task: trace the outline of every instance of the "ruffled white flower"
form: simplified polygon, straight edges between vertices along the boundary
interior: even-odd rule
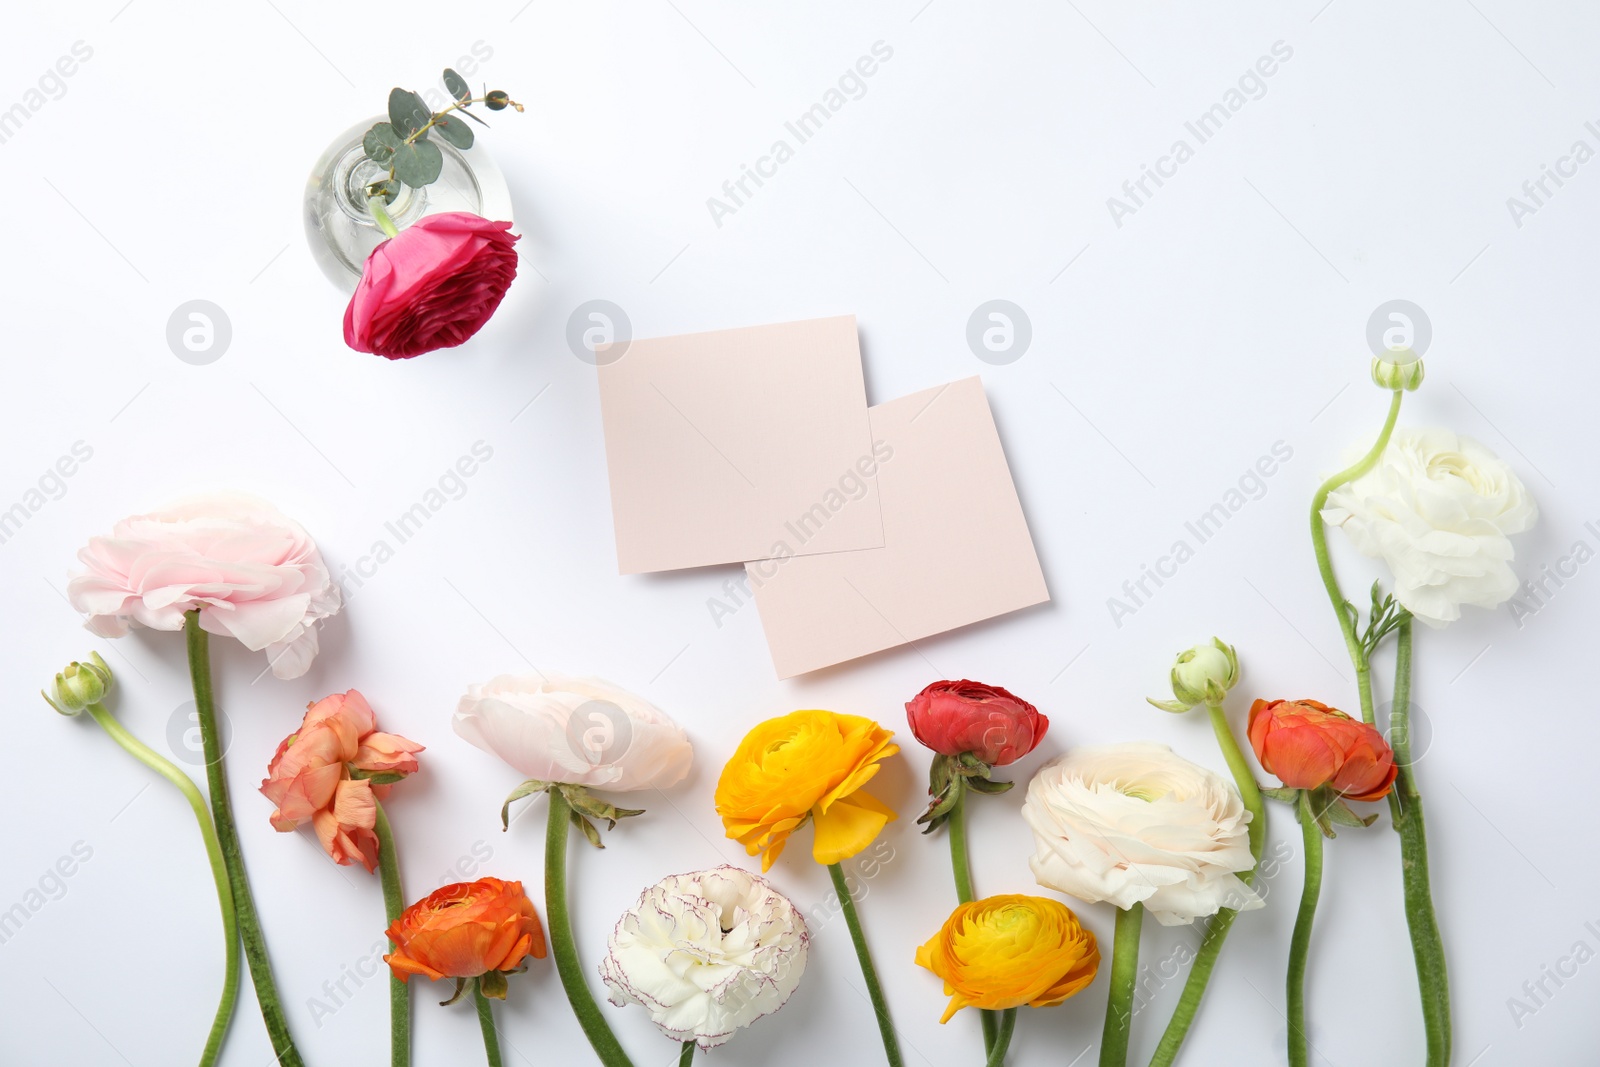
[[[675,1042],[695,1041],[702,1050],[722,1044],[737,1030],[782,1007],[797,986],[806,964],[809,937],[804,919],[792,902],[759,876],[729,865],[668,878],[645,890],[634,907],[622,916],[613,932],[600,971],[614,1005],[644,1005],[656,1026]]]
[[[1252,911],[1264,903],[1236,874],[1253,868],[1247,829],[1251,817],[1234,786],[1223,776],[1180,757],[1164,744],[1141,742],[1075,749],[1043,766],[1030,782],[1021,814],[1034,832],[1036,851],[1029,863],[1038,883],[1088,902],[1109,901],[1124,910],[1139,902],[1163,925],[1182,925],[1225,907]]]
[[[454,732],[474,746],[498,756],[528,778],[618,792],[670,787],[686,777],[692,761],[692,747],[683,729],[657,707],[626,690],[604,681],[547,673],[543,675],[499,676],[484,685],[472,685],[460,700],[453,719]]]
[[[1394,598],[1420,620],[1436,627],[1458,619],[1463,603],[1494,609],[1515,594],[1518,582],[1510,564],[1515,554],[1508,536],[1531,529],[1538,517],[1537,506],[1512,469],[1477,441],[1440,429],[1402,429],[1397,429],[1374,470],[1332,492],[1321,517],[1344,530],[1360,553],[1385,560],[1395,579]]]

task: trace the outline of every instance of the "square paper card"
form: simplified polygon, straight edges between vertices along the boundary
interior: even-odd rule
[[[620,572],[630,574],[883,546],[884,538],[877,489],[871,477],[872,446],[855,318],[837,317],[629,342],[619,358],[597,349],[601,405]]]
[[[897,399],[870,409],[872,433],[880,451],[877,474],[886,546],[878,549],[750,562],[746,566],[778,676],[787,678],[1047,601],[1049,596],[980,379],[973,377]]]

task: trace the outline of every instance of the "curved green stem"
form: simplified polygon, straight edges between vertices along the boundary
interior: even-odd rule
[[[1104,1022],[1099,1067],[1124,1067],[1127,1059],[1137,975],[1143,905],[1137,902],[1127,909],[1118,911],[1115,928],[1109,996]]]
[[[966,798],[968,794],[964,779],[958,776],[950,787],[957,790],[957,797],[946,822],[948,833],[955,884],[959,903],[968,903],[975,899],[970,870],[967,841],[965,813]],[[998,1012],[981,1009],[980,1014],[985,1053],[993,1051],[998,1025]]]
[[[224,985],[221,999],[200,1062],[200,1067],[211,1067],[216,1061],[235,1008],[240,980],[238,963],[239,947],[239,931],[227,871],[218,837],[204,798],[195,784],[181,769],[147,746],[118,722],[101,703],[89,704],[86,710],[114,741],[130,754],[173,784],[182,792],[194,815],[203,839],[216,888],[222,919],[225,943]]]
[[[500,1049],[490,1002],[483,994],[479,980],[473,979],[473,989],[476,1008],[485,1047],[485,1051],[489,1067],[503,1067]]]
[[[200,628],[198,610],[185,613],[186,645],[197,714],[202,739],[211,808],[220,848],[226,869],[244,951],[268,1035],[282,1067],[304,1067],[295,1046],[279,998],[246,871],[230,801],[210,673],[208,635]]]
[[[386,926],[394,923],[400,916],[405,906],[396,848],[391,827],[382,804],[375,801],[376,817],[376,832],[379,843],[379,867],[385,904]],[[410,999],[408,982],[390,973],[391,1048],[391,1067],[409,1067],[411,1056]],[[390,941],[391,953],[398,948]]]
[[[1426,1038],[1428,1067],[1444,1067],[1449,1063],[1452,1040],[1448,975],[1443,943],[1431,895],[1427,846],[1422,800],[1416,786],[1412,759],[1409,715],[1412,649],[1412,620],[1408,613],[1398,625],[1396,671],[1389,735],[1399,773],[1389,799],[1393,824],[1400,835],[1405,909],[1419,983]]]
[[[1209,922],[1177,1004],[1151,1060],[1151,1067],[1171,1067],[1193,1022],[1223,944],[1238,913],[1236,909],[1222,908]],[[1266,815],[1264,801],[1257,782],[1229,726],[1225,712],[1221,705],[1207,705],[1216,736],[1245,805],[1252,815],[1249,831],[1250,848],[1257,865],[1263,855],[1266,832]],[[1254,868],[1240,874],[1241,881],[1251,884],[1255,872]]]
[[[633,1067],[630,1060],[606,1022],[588,986],[574,943],[567,900],[566,858],[569,827],[573,811],[561,788],[548,789],[549,813],[546,836],[545,869],[546,918],[551,942],[551,952],[568,999],[580,1024],[604,1067]]]
[[[1252,816],[1248,831],[1249,845],[1253,858],[1258,864],[1263,853],[1267,826],[1264,800],[1252,770],[1245,758],[1231,730],[1223,707],[1218,704],[1207,706],[1213,730],[1245,806]],[[1241,876],[1248,883],[1254,872],[1253,868]]]
[[[1288,1019],[1288,1060],[1290,1067],[1308,1067],[1308,1039],[1306,1030],[1305,979],[1311,934],[1321,886],[1323,855],[1323,835],[1313,811],[1310,791],[1301,790],[1298,802],[1298,815],[1302,828],[1305,869],[1301,901],[1292,935],[1286,983]]]
[[[896,1033],[890,1018],[888,1007],[868,948],[852,896],[849,890],[840,863],[828,864],[830,876],[850,933],[877,1020],[889,1067],[904,1067]]]
[[[1310,514],[1311,532],[1318,569],[1326,591],[1334,609],[1352,662],[1356,669],[1363,721],[1374,723],[1374,711],[1368,659],[1357,632],[1353,610],[1340,589],[1333,570],[1326,539],[1326,528],[1321,512],[1331,492],[1341,486],[1362,476],[1375,466],[1387,445],[1396,424],[1404,393],[1395,389],[1385,423],[1373,447],[1356,463],[1326,480],[1314,494]]]
[[[389,239],[398,236],[399,230],[387,211],[387,201],[385,196],[368,197],[367,205],[369,212],[375,221]]]
[[[695,1041],[691,1040],[683,1042],[682,1050],[679,1057],[679,1067],[690,1067],[693,1061],[693,1055],[697,1046]]]
[[[1018,1009],[1014,1006],[1001,1012],[994,1046],[990,1051],[985,1067],[1002,1067],[1012,1038]]]

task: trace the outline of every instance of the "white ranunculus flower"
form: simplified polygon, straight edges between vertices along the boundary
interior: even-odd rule
[[[1361,553],[1384,560],[1395,578],[1394,598],[1420,620],[1437,627],[1458,619],[1463,603],[1493,609],[1508,600],[1518,588],[1510,563],[1514,555],[1508,536],[1531,528],[1539,515],[1534,501],[1511,468],[1478,442],[1442,429],[1402,429],[1397,429],[1374,470],[1332,492],[1321,515],[1329,523],[1343,529]]]
[[[1236,874],[1253,867],[1247,829],[1251,816],[1230,780],[1179,756],[1163,744],[1140,742],[1076,749],[1044,765],[1031,780],[1021,814],[1034,832],[1036,851],[1029,863],[1038,883],[1088,902],[1107,901],[1124,910],[1139,902],[1163,925],[1184,925],[1225,907],[1251,911],[1264,903]]]
[[[684,730],[654,705],[619,687],[600,680],[552,675],[500,675],[484,685],[472,685],[460,700],[453,719],[454,731],[470,744],[498,756],[528,778],[618,792],[674,786],[688,774],[693,752]]]
[[[805,967],[809,937],[804,919],[793,903],[761,877],[730,865],[670,877],[645,890],[634,907],[622,916],[611,935],[600,973],[614,1005],[641,1004],[662,1033],[677,1042],[695,1041],[702,1050],[724,1043],[735,1031],[781,1008],[798,984]]]

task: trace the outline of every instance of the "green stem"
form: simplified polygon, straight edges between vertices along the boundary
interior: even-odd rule
[[[198,610],[185,613],[185,636],[192,683],[203,746],[212,814],[236,912],[244,951],[269,1038],[282,1067],[304,1067],[293,1041],[274,981],[264,937],[252,895],[232,811],[217,720],[209,662],[208,634],[200,628]]]
[[[1171,1067],[1192,1025],[1224,942],[1238,913],[1235,909],[1223,908],[1210,920],[1175,1009],[1151,1060],[1151,1067]],[[1263,855],[1266,832],[1266,813],[1262,794],[1229,726],[1224,709],[1219,705],[1207,705],[1215,734],[1246,806],[1252,815],[1249,831],[1250,848],[1257,865]],[[1240,874],[1241,881],[1250,885],[1256,872],[1254,868]]]
[[[1267,826],[1265,805],[1258,783],[1231,730],[1223,707],[1219,704],[1207,706],[1213,730],[1245,806],[1252,816],[1248,831],[1249,846],[1254,859],[1258,864],[1263,853]],[[1251,870],[1240,876],[1248,883],[1254,872],[1253,866]]]
[[[697,1046],[695,1041],[691,1040],[683,1042],[682,1050],[679,1057],[679,1067],[690,1067],[693,1061],[693,1055]]]
[[[949,814],[947,824],[956,891],[959,903],[968,903],[975,899],[970,870],[967,841],[965,813],[966,798],[968,794],[964,779],[958,776],[950,787],[957,790],[957,798]],[[985,1053],[989,1054],[993,1050],[998,1028],[998,1012],[981,1009],[980,1014]]]
[[[568,999],[580,1024],[604,1067],[632,1067],[631,1062],[603,1017],[588,985],[574,943],[567,900],[566,860],[568,833],[572,812],[569,802],[559,787],[548,789],[549,813],[546,836],[545,871],[546,915],[551,944],[551,952]]]
[[[888,1007],[866,943],[860,921],[840,864],[828,864],[830,876],[850,933],[877,1020],[889,1067],[902,1067],[903,1061],[896,1033],[890,1018]]]
[[[1321,513],[1331,492],[1341,486],[1362,476],[1375,466],[1387,445],[1396,423],[1404,394],[1402,390],[1394,390],[1387,417],[1378,438],[1370,450],[1352,466],[1332,476],[1322,484],[1314,495],[1310,512],[1311,532],[1319,573],[1336,614],[1352,662],[1356,669],[1363,721],[1374,723],[1374,711],[1367,654],[1357,633],[1353,610],[1340,589],[1334,574],[1327,544],[1326,529]]]
[[[1409,732],[1412,647],[1412,619],[1407,613],[1398,626],[1396,672],[1389,735],[1399,773],[1389,799],[1393,824],[1400,835],[1405,909],[1419,983],[1426,1038],[1428,1067],[1444,1067],[1450,1060],[1452,1037],[1448,975],[1443,943],[1431,895],[1423,804],[1416,786]]]
[[[239,932],[227,870],[216,831],[204,799],[196,785],[181,769],[147,746],[118,722],[101,703],[89,704],[86,710],[114,741],[130,754],[176,786],[188,801],[201,833],[216,888],[222,919],[225,943],[225,962],[223,993],[200,1062],[200,1067],[211,1067],[216,1061],[235,1008],[240,980],[238,963]]]
[[[367,204],[369,212],[385,235],[391,239],[398,236],[399,230],[387,211],[387,201],[385,196],[379,195],[368,199]]]
[[[1314,917],[1320,892],[1323,861],[1323,835],[1312,808],[1311,791],[1301,790],[1298,802],[1298,815],[1302,830],[1305,869],[1302,896],[1292,935],[1286,984],[1288,1019],[1288,1060],[1290,1067],[1308,1067],[1308,1039],[1306,1030],[1305,977]]]
[[[376,816],[376,832],[379,843],[379,867],[385,905],[386,926],[392,924],[400,917],[405,905],[395,841],[383,806],[375,800]],[[409,1067],[411,1056],[411,1008],[408,982],[390,973],[391,1048],[391,1067]],[[391,953],[397,949],[396,943],[390,941]]]
[[[489,1067],[503,1067],[498,1039],[489,999],[484,996],[478,979],[472,979],[474,997],[484,1043],[486,1056]]]
[[[997,1012],[999,1019],[994,1047],[989,1052],[985,1067],[1002,1067],[1012,1038],[1018,1009],[1014,1007]]]
[[[1142,903],[1137,902],[1127,909],[1118,911],[1116,920],[1109,996],[1104,1023],[1099,1067],[1126,1067],[1137,973],[1143,910]]]

